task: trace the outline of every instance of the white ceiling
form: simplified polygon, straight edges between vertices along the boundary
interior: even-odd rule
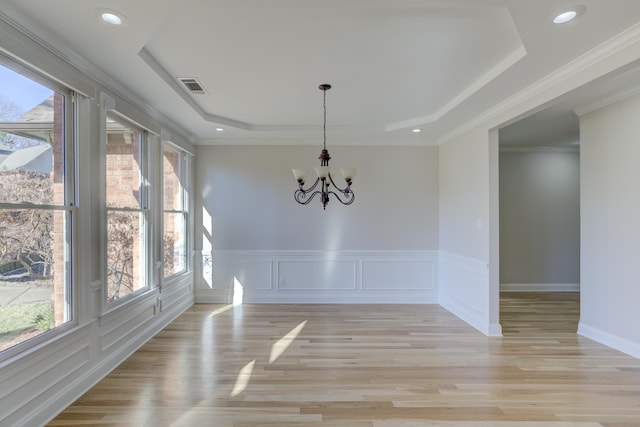
[[[327,128],[329,144],[433,143],[481,113],[640,21],[640,0],[581,0],[587,11],[570,24],[556,25],[551,22],[554,15],[574,3],[556,0],[186,0],[133,0],[76,1],[4,0],[2,12],[61,50],[71,49],[118,83],[121,95],[134,94],[166,116],[198,144],[283,142],[318,145],[322,126],[322,93],[317,86],[325,82],[334,86],[327,94]],[[127,19],[125,26],[113,27],[99,21],[101,7],[120,11]],[[207,92],[203,95],[188,94],[178,80],[181,76],[197,78]],[[418,134],[410,132],[415,126],[424,130]]]

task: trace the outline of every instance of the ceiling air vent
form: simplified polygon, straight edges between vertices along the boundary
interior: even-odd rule
[[[188,91],[194,94],[204,94],[206,93],[202,85],[194,78],[180,78],[177,80],[181,81]]]

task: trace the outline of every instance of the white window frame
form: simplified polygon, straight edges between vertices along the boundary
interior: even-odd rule
[[[78,189],[79,169],[77,164],[78,150],[77,136],[78,116],[76,107],[78,94],[70,88],[62,85],[21,64],[15,62],[0,54],[0,65],[24,76],[50,89],[56,93],[64,96],[64,132],[63,136],[64,166],[64,200],[62,205],[41,205],[30,203],[0,203],[0,209],[10,209],[14,210],[29,209],[48,210],[66,213],[65,224],[65,261],[66,265],[65,290],[66,309],[65,316],[67,320],[63,323],[0,352],[0,362],[11,358],[27,350],[64,333],[77,326],[78,322],[77,286],[75,282],[77,263],[77,244],[76,231],[78,227],[79,205]]]
[[[164,275],[164,246],[162,243],[162,260],[163,266],[161,274],[161,284],[165,285],[173,282],[178,278],[191,272],[191,260],[189,254],[191,239],[189,231],[191,226],[190,203],[189,197],[190,191],[190,165],[189,154],[178,146],[168,141],[163,141],[162,146],[162,169],[161,174],[163,182],[162,187],[164,189],[164,153],[166,149],[179,155],[179,165],[180,173],[178,178],[181,183],[182,210],[169,209],[165,209],[164,200],[164,190],[162,197],[162,222],[161,239],[164,243],[164,213],[182,213],[184,220],[184,269],[167,276]]]
[[[102,227],[103,227],[102,257],[103,290],[102,288],[103,315],[152,291],[151,262],[152,257],[151,250],[151,236],[152,224],[150,187],[149,182],[150,166],[150,132],[135,124],[116,109],[112,98],[103,94],[103,113],[101,117],[102,132],[101,157],[103,171],[102,176],[103,183],[102,187],[103,213]],[[109,212],[119,212],[140,213],[143,222],[141,226],[143,249],[140,255],[144,257],[140,264],[143,270],[144,281],[142,287],[113,301],[109,302],[109,294],[107,248],[108,243],[107,222]],[[140,135],[140,160],[141,186],[140,203],[141,207],[137,208],[125,207],[108,207],[106,203],[106,191],[108,183],[106,181],[107,131],[107,117],[113,118],[136,132]]]

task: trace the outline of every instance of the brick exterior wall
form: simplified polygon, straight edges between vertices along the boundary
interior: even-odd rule
[[[66,261],[65,257],[66,237],[65,214],[56,211],[53,218],[53,236],[52,243],[53,263],[51,271],[53,280],[52,302],[54,314],[54,326],[58,326],[69,320],[67,315],[66,302],[67,295],[66,276]],[[53,140],[51,141],[53,156],[52,172],[53,176],[53,205],[65,205],[64,172],[64,97],[56,93],[54,97],[54,107]]]
[[[114,222],[108,221],[107,233],[110,247],[124,249],[115,256],[109,252],[107,261],[108,265],[115,265],[120,274],[108,275],[108,296],[110,300],[118,293],[118,299],[143,287],[145,278],[143,277],[144,267],[141,263],[145,262],[142,252],[144,243],[140,241],[139,217],[136,213],[129,214],[111,211],[110,215],[118,216],[121,221]],[[140,149],[140,135],[134,132],[126,134],[122,141],[119,134],[108,135],[106,151],[106,168],[107,172],[106,193],[107,207],[128,207],[137,209],[142,207],[140,197],[141,182]],[[124,253],[131,255],[130,259],[125,261]],[[126,272],[126,280],[122,280],[121,272]]]
[[[106,192],[107,207],[128,207],[137,208],[141,207],[140,194],[140,135],[134,132],[126,135],[124,139],[117,137],[118,143],[107,143],[106,156],[107,179]],[[53,288],[51,299],[54,312],[54,326],[58,326],[69,320],[67,310],[66,261],[65,257],[66,239],[65,234],[66,230],[64,214],[56,213],[54,217],[52,246],[53,260],[52,268]],[[129,286],[119,288],[119,298],[144,286],[143,267],[140,263],[145,261],[141,253],[144,249],[139,238],[140,234],[138,216],[124,214],[120,217],[132,219],[124,226],[129,240],[123,241],[123,233],[118,244],[126,245],[131,258],[124,264],[119,264],[120,268],[131,273]],[[64,205],[64,96],[57,94],[54,97],[54,120],[52,137],[53,159],[52,177],[53,187],[53,204]],[[165,177],[170,188],[179,184],[172,168],[177,166],[178,156],[171,156]],[[169,197],[167,203],[174,207],[176,190],[171,189],[165,193],[165,197]],[[113,292],[114,280],[110,275],[109,280],[110,297]],[[109,264],[115,260],[107,260]]]

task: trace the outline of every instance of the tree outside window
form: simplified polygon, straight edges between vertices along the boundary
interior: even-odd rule
[[[67,139],[65,131],[66,116],[65,112],[66,96],[0,65],[2,79],[21,90],[9,93],[0,88],[0,350],[6,349],[70,321],[72,312],[69,269],[72,251],[69,231],[73,210],[72,174],[65,169],[73,166],[64,160],[71,144]]]
[[[146,142],[142,131],[114,116],[107,115],[106,179],[107,241],[106,254],[107,302],[112,303],[147,287],[146,280],[148,220],[147,197],[144,175],[146,171]]]

